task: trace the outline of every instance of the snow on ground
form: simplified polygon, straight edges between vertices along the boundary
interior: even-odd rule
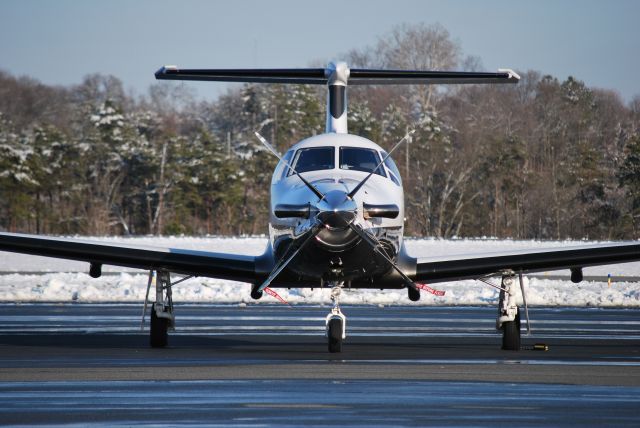
[[[104,266],[104,272],[120,272],[95,279],[89,277],[87,263],[0,252],[0,302],[62,301],[97,302],[101,301],[140,302],[144,299],[147,282],[147,272],[108,266]],[[621,306],[640,307],[640,284],[631,282],[615,282],[610,286],[605,282],[586,282],[576,285],[567,280],[544,279],[544,277],[527,278],[527,299],[530,306]],[[341,302],[346,304],[405,305],[494,305],[498,296],[497,290],[476,281],[468,281],[434,284],[433,288],[446,291],[445,297],[437,297],[423,292],[420,302],[409,302],[406,290],[345,290]],[[409,239],[406,246],[412,256],[433,256],[490,252],[580,245],[588,242],[550,242],[495,240],[455,240]],[[86,238],[82,239],[121,243],[258,255],[265,249],[267,239],[263,237],[190,237]],[[247,303],[276,303],[275,299],[266,295],[258,302],[249,298],[250,284],[206,278],[193,278],[174,287],[174,302]],[[292,304],[317,304],[330,302],[329,289],[278,290],[278,294]],[[585,268],[584,276],[640,276],[640,262]],[[554,273],[568,275],[567,270]]]

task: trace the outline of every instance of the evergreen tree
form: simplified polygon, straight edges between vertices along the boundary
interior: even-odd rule
[[[24,230],[32,217],[29,193],[40,184],[36,180],[28,163],[28,158],[34,153],[27,137],[16,134],[11,123],[0,115],[0,204],[4,213],[2,226],[11,231]]]
[[[629,206],[629,210],[626,216],[627,220],[631,223],[633,230],[633,235],[636,240],[640,237],[640,135],[636,134],[629,140],[625,149],[623,160],[618,173],[619,182],[625,192]]]

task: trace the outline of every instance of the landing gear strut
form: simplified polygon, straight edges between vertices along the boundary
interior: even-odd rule
[[[342,343],[346,336],[346,317],[341,311],[339,305],[339,299],[342,289],[343,283],[334,283],[334,284],[331,290],[331,299],[333,302],[333,308],[326,318],[326,334],[328,341],[328,349],[330,353],[338,353],[342,351]]]
[[[151,309],[150,332],[150,346],[155,348],[164,347],[168,344],[168,329],[174,329],[175,323],[175,318],[173,312],[172,285],[169,272],[164,270],[150,271],[148,284],[143,313],[142,326],[144,323],[144,317],[148,303],[149,294],[151,286],[155,284],[156,293],[156,297]]]
[[[502,346],[502,350],[520,350],[521,343],[520,320],[520,315],[516,300],[516,278],[514,274],[504,274],[502,278],[499,300],[498,317],[496,321],[496,328],[503,331]]]

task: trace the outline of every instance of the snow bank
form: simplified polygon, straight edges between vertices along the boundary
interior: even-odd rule
[[[0,301],[11,302],[55,301],[102,302],[106,301],[127,302],[141,302],[145,297],[148,273],[105,266],[104,272],[120,272],[95,279],[89,277],[87,264],[47,258],[0,252],[0,290]],[[526,278],[528,303],[532,306],[557,306],[640,307],[640,283],[615,282],[610,286],[605,282],[586,282],[576,285],[567,280],[554,280],[537,278]],[[498,297],[498,290],[476,281],[433,284],[436,289],[446,291],[444,298],[423,293],[420,302],[409,302],[406,290],[345,290],[341,301],[346,304],[397,305],[494,305]],[[413,256],[447,255],[560,246],[579,244],[575,242],[552,242],[485,240],[453,240],[413,239],[407,241],[408,250]],[[174,287],[174,301],[179,302],[252,303],[277,303],[273,297],[267,296],[256,302],[249,297],[250,286],[244,283],[206,278],[193,278]],[[239,238],[206,237],[202,238],[181,237],[107,238],[82,238],[94,240],[236,253],[261,254],[266,244],[265,237]],[[330,302],[328,289],[304,289],[278,290],[278,294],[292,304],[325,304]],[[585,269],[585,275],[640,276],[640,263],[623,264]]]

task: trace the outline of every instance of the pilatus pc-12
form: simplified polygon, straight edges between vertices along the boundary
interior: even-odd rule
[[[147,293],[155,281],[155,302],[151,308],[150,337],[151,346],[160,347],[167,345],[167,330],[175,324],[171,288],[185,278],[172,282],[169,273],[227,279],[251,283],[251,296],[256,300],[272,288],[331,288],[333,307],[325,320],[329,352],[339,352],[346,337],[346,319],[339,306],[341,288],[407,289],[410,301],[418,300],[425,283],[497,277],[501,279],[497,328],[503,331],[503,349],[520,349],[520,314],[515,295],[519,284],[524,294],[522,274],[552,269],[570,269],[573,282],[582,281],[582,267],[640,260],[640,245],[633,243],[587,245],[555,249],[443,257],[433,254],[417,257],[407,254],[403,241],[404,219],[404,197],[401,176],[390,155],[410,136],[405,137],[387,152],[373,141],[347,133],[347,85],[420,84],[516,84],[520,77],[512,70],[500,70],[496,73],[359,69],[350,69],[346,63],[340,62],[316,69],[185,69],[167,65],[155,73],[156,79],[327,85],[326,132],[303,140],[281,155],[257,132],[256,137],[280,160],[272,175],[268,244],[263,254],[258,256],[99,243],[79,240],[6,233],[0,234],[0,250],[83,261],[90,263],[90,276],[99,277],[104,264],[149,270]]]

